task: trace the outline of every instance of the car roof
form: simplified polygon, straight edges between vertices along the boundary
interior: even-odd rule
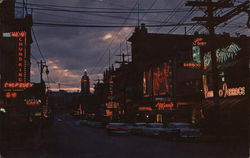
[[[107,125],[126,125],[126,123],[110,123]]]
[[[169,125],[190,125],[190,123],[180,122],[170,122]]]

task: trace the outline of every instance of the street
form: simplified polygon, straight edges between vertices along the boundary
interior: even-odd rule
[[[189,158],[236,158],[243,158],[248,156],[244,151],[244,147],[238,144],[226,143],[218,143],[212,142],[208,143],[202,142],[187,142],[179,141],[173,142],[156,138],[137,136],[129,135],[131,136],[107,136],[105,129],[100,129],[82,126],[77,126],[74,124],[75,120],[63,118],[62,121],[55,121],[54,127],[49,131],[45,131],[45,138],[41,140],[43,145],[38,148],[29,148],[5,149],[0,152],[4,158],[31,158],[36,157],[47,158],[79,158],[129,158],[136,158],[140,157],[147,158],[178,158],[182,157]]]

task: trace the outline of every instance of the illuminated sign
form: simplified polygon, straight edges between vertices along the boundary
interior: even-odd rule
[[[158,103],[154,106],[158,108],[158,110],[163,110],[167,108],[173,108],[174,104],[173,106],[173,103],[167,103],[169,104],[163,103]]]
[[[39,99],[26,99],[24,100],[26,105],[30,106],[41,105],[41,100]]]
[[[152,111],[152,108],[150,107],[139,107],[138,110],[141,111]]]
[[[193,41],[193,45],[200,46],[205,46],[207,43],[203,41],[205,39],[201,38],[196,38],[194,42]]]
[[[18,82],[14,83],[10,82],[6,82],[5,84],[4,82],[4,88],[7,89],[23,89],[30,88],[35,84],[33,83],[20,83]]]
[[[169,84],[169,82],[171,71],[169,63],[162,63],[164,64],[150,68],[144,72],[143,83],[143,87],[144,97],[146,97],[154,95],[154,96],[167,95],[169,91],[170,82]]]
[[[3,37],[12,37],[17,39],[17,66],[17,82],[26,82],[26,75],[25,68],[27,63],[26,62],[26,32],[22,31],[23,32],[15,32],[3,33]]]
[[[246,94],[246,88],[244,86],[242,87],[228,88],[228,87],[227,83],[223,83],[221,90],[220,88],[218,92],[219,97],[224,97],[224,98],[232,96],[242,96]],[[203,76],[204,93],[205,98],[210,98],[214,97],[214,91],[210,91],[208,88],[206,78],[207,77]]]
[[[110,110],[106,110],[105,113],[106,111],[106,116],[112,116],[113,114],[114,113]]]
[[[217,62],[220,63],[224,63],[228,60],[230,59],[234,59],[238,54],[238,53],[241,49],[238,45],[232,42],[230,45],[224,48],[220,48],[215,51],[216,52]],[[201,51],[200,47],[203,46],[205,46],[207,43],[203,41],[203,38],[198,38],[194,40],[192,50],[193,57],[193,61],[197,63],[201,63],[200,51]],[[204,68],[206,68],[210,65],[211,61],[211,50],[210,52],[204,53]]]
[[[202,65],[200,63],[190,62],[186,62],[182,65],[185,67],[196,68],[198,68]]]
[[[108,102],[106,105],[107,108],[117,108],[119,105],[119,103],[113,102]]]
[[[9,99],[12,98],[16,98],[17,97],[17,93],[15,92],[6,92],[5,95],[5,97]]]

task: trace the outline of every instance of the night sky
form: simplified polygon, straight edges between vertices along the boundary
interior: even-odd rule
[[[56,27],[38,26],[34,25],[33,28],[38,42],[42,52],[46,60],[50,70],[49,79],[44,75],[44,80],[57,83],[50,83],[49,85],[52,90],[58,88],[58,83],[61,83],[61,89],[70,90],[79,90],[81,77],[86,68],[91,80],[92,88],[99,76],[101,80],[103,71],[108,67],[109,51],[111,56],[111,63],[113,63],[121,57],[117,56],[122,52],[131,54],[130,45],[126,41],[135,29],[131,27],[109,28],[96,28]],[[42,22],[51,23],[57,23],[87,25],[137,25],[138,21],[137,6],[138,0],[50,0],[28,0],[28,3],[35,4],[41,4],[40,8],[51,7],[46,5],[96,8],[106,8],[127,9],[127,13],[108,13],[102,14],[98,13],[74,13],[70,12],[41,10],[33,9],[33,19],[34,23]],[[191,7],[185,6],[186,1],[182,0],[140,0],[139,9],[175,9],[179,10],[183,9],[187,11],[175,13],[170,12],[166,13],[146,13],[148,10],[144,10],[139,15],[140,23],[151,24],[162,24],[163,21],[167,21],[167,24],[174,24],[179,23],[181,19],[186,22],[192,22],[191,18],[195,16],[203,16],[204,12],[195,10],[190,12]],[[246,27],[247,17],[247,13],[243,13],[228,21],[228,26],[216,28],[216,33],[230,32],[233,37],[238,32],[249,36],[250,32]],[[34,83],[39,81],[39,74],[37,60],[42,60],[34,40],[32,47],[32,53],[36,60],[32,59],[32,66],[31,79]],[[154,33],[167,33],[174,27],[163,27],[159,28],[148,28],[148,31]],[[191,26],[187,26],[188,34],[191,34],[198,29],[200,33],[205,33],[207,29],[197,26],[190,30]],[[178,27],[178,29],[169,33],[180,34],[184,34],[184,27]],[[87,10],[80,8],[69,8],[72,10]],[[223,9],[219,13],[225,13],[228,9]],[[116,63],[114,67],[119,67]],[[98,9],[94,9],[93,11],[98,11]],[[33,5],[29,7],[37,7]],[[133,13],[129,13],[133,9]],[[16,1],[21,3],[21,0]]]

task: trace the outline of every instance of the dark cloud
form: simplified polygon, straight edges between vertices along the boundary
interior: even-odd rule
[[[126,38],[132,33],[133,29],[123,28],[115,28],[111,29],[105,28],[65,28],[34,26],[34,28],[40,46],[44,55],[48,61],[51,70],[50,77],[61,83],[69,84],[73,87],[80,87],[79,81],[84,69],[87,68],[90,72],[94,70],[91,76],[92,81],[97,78],[104,69],[108,60],[108,50],[111,50],[112,57],[111,61],[113,62],[118,59],[114,56],[120,52],[114,52],[118,49],[121,43],[125,45]],[[116,15],[112,14],[98,15],[69,13],[46,11],[35,11],[33,13],[34,22],[46,22],[90,24],[109,24],[113,23],[118,24],[137,24],[137,14],[122,14]],[[29,3],[33,3],[59,5],[90,7],[130,8],[137,8],[136,4],[137,0],[68,0],[64,1],[60,0],[42,0],[29,0]],[[151,8],[153,3],[153,8],[159,8],[174,9],[178,4],[180,8],[191,8],[185,6],[185,1],[181,0],[140,0],[140,8]],[[149,23],[153,23],[147,20],[156,21],[163,21],[169,18],[170,13],[160,14],[150,14],[140,13],[140,22]],[[38,81],[39,77],[36,63],[32,60],[32,81]],[[187,13],[177,13],[168,21],[174,23],[178,23]],[[231,24],[245,24],[247,20],[247,16],[242,16]],[[38,51],[34,42],[32,46],[32,53],[40,60]],[[203,16],[202,12],[192,14],[186,21],[191,21],[192,16]],[[166,33],[172,28],[163,28],[158,32],[162,33]],[[184,27],[181,27],[173,33],[184,33]],[[249,35],[246,29],[239,29],[233,31],[241,31],[241,33]],[[222,29],[218,28],[218,33],[233,30],[231,29]],[[150,27],[149,32],[157,32],[158,29]],[[111,18],[110,16],[124,17],[122,18]],[[109,47],[111,41],[113,41],[111,47]]]

